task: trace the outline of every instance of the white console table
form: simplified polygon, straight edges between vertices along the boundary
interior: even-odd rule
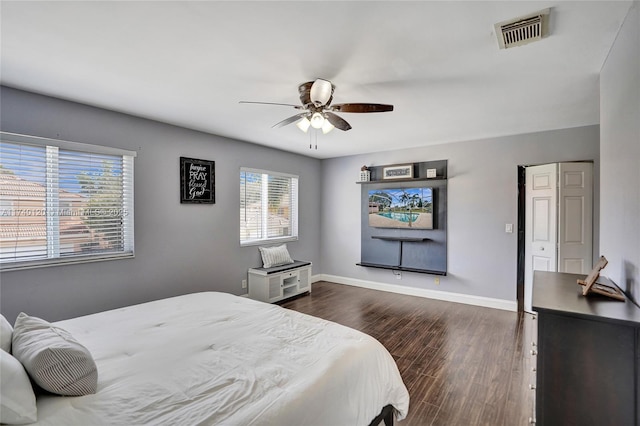
[[[312,262],[296,261],[293,263],[270,268],[252,268],[248,270],[248,276],[249,298],[271,303],[286,299],[307,292],[311,292],[311,278]]]

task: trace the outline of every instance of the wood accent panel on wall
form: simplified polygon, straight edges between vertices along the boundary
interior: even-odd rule
[[[361,261],[358,266],[441,275],[447,274],[447,160],[416,162],[412,179],[375,180],[380,177],[385,166],[370,167],[373,180],[366,182],[357,182],[362,185],[361,190]],[[370,208],[369,191],[379,189],[424,188],[432,188],[432,217],[433,229],[386,228],[371,226],[369,222]],[[429,169],[436,170],[436,178],[426,178]]]

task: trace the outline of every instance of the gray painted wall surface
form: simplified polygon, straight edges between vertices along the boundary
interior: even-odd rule
[[[594,160],[594,223],[598,223],[599,126],[576,128],[440,145],[323,160],[321,255],[324,273],[344,277],[402,286],[445,291],[512,301],[516,300],[517,233],[505,234],[505,223],[517,224],[517,166],[567,161]],[[398,281],[390,271],[355,266],[360,259],[360,185],[356,184],[361,166],[373,166],[448,159],[448,276],[440,278],[440,286],[434,285],[434,276],[404,272]],[[594,252],[598,243],[598,228],[594,232]]]
[[[320,209],[321,162],[315,159],[87,106],[2,87],[0,93],[2,111],[1,126],[2,131],[122,148],[139,152],[135,162],[135,259],[80,264],[2,273],[0,277],[0,311],[12,322],[20,310],[53,321],[146,301],[192,292],[212,290],[240,294],[247,293],[241,286],[241,280],[246,278],[248,268],[261,265],[258,248],[239,246],[239,167],[244,166],[284,172],[299,175],[300,221],[298,242],[287,243],[293,257],[313,261],[315,271],[321,269],[319,213]],[[179,200],[179,156],[214,160],[216,164],[216,205],[180,205]]]
[[[601,101],[601,232],[600,236],[602,253],[610,262],[602,272],[632,295],[636,301],[640,301],[640,2],[635,0],[604,65],[600,77]]]

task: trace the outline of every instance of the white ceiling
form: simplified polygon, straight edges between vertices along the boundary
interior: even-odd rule
[[[0,80],[2,84],[294,152],[322,158],[594,124],[599,122],[599,72],[631,3],[614,1],[384,2],[253,2],[121,1],[63,2],[15,2],[1,1],[1,59]],[[333,103],[354,102],[390,103],[396,107],[394,112],[371,114],[341,114],[354,128],[318,136],[318,150],[309,150],[309,137],[292,125],[275,129],[270,126],[298,112],[292,107],[238,104],[242,100],[299,104],[297,85],[318,77],[328,79],[336,85]],[[528,45],[499,51],[492,24],[551,7],[550,37]]]

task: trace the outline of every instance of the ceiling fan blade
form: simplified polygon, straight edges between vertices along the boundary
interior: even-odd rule
[[[317,78],[311,86],[309,96],[310,94],[310,99],[317,107],[321,106],[328,105],[332,98],[335,87],[330,81]]]
[[[302,106],[298,105],[281,103],[265,102],[245,101],[239,101],[239,103],[250,104],[256,104],[273,105],[286,106],[290,106],[298,109],[302,109]]]
[[[393,111],[394,108],[393,105],[383,104],[357,103],[344,103],[333,105],[330,109],[333,111],[351,113],[365,113],[386,112]]]
[[[305,105],[311,104],[310,94],[310,90],[313,83],[314,82],[307,82],[300,84],[298,88],[300,100],[302,104],[303,105],[307,106]]]
[[[352,128],[350,124],[346,121],[337,115],[331,112],[325,112],[326,119],[335,127],[341,130],[346,131],[351,129]]]
[[[305,113],[301,113],[290,117],[272,126],[272,128],[281,127],[285,126],[299,120],[300,119],[306,115],[308,115]]]

